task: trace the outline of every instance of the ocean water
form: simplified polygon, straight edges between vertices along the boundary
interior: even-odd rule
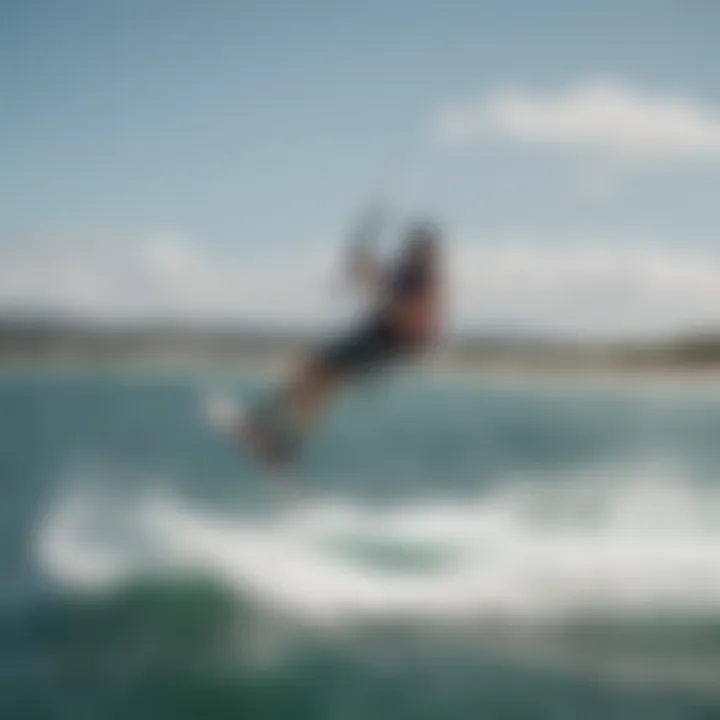
[[[700,384],[550,382],[396,375],[343,395],[318,433],[289,487],[274,483],[209,427],[198,410],[205,392],[221,392],[252,398],[268,384],[264,377],[202,372],[74,371],[6,371],[0,378],[0,717],[81,719],[236,718],[388,719],[443,718],[671,719],[720,718],[720,389]]]

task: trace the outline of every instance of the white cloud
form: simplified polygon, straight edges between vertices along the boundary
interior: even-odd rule
[[[654,97],[620,84],[596,83],[577,87],[557,94],[535,94],[522,90],[498,91],[478,100],[447,107],[438,116],[436,129],[440,138],[451,143],[468,144],[489,136],[499,136],[523,142],[597,151],[635,160],[666,160],[686,158],[720,157],[720,110],[678,97]]]
[[[72,244],[36,243],[31,247],[0,249],[0,309],[14,311],[38,311],[112,320],[173,319],[313,324],[331,317],[333,309],[330,270],[332,252],[319,250],[287,253],[251,252],[236,257],[215,255],[172,235],[155,235],[135,241]]]
[[[254,322],[314,329],[341,319],[347,321],[351,307],[340,287],[337,248],[287,252],[256,251],[234,257],[203,251],[193,244],[166,235],[132,243],[35,246],[21,249],[0,248],[0,310],[50,311],[97,319],[176,319]],[[555,239],[506,236],[478,243],[472,237],[449,246],[448,276],[450,292],[451,326],[478,329],[494,328],[568,332],[590,336],[668,333],[691,326],[720,324],[720,254],[620,239]]]
[[[588,337],[645,335],[649,336],[680,331],[691,327],[720,325],[720,256],[709,251],[687,250],[649,243],[590,240],[549,241],[545,239],[506,238],[484,246],[467,244],[458,250],[452,269],[453,303],[458,324],[465,326],[489,325],[504,327],[521,327],[527,330],[566,332]]]

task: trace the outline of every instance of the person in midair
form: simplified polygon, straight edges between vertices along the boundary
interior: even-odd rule
[[[331,341],[309,357],[281,387],[253,408],[238,427],[237,439],[252,448],[264,462],[274,467],[288,466],[295,460],[310,429],[316,425],[332,398],[343,388],[355,380],[380,371],[400,361],[405,361],[424,355],[439,339],[442,311],[441,252],[441,236],[437,226],[428,222],[413,222],[406,231],[398,258],[392,265],[382,264],[366,242],[355,242],[347,265],[351,280],[369,294],[370,306],[360,323],[348,333]]]

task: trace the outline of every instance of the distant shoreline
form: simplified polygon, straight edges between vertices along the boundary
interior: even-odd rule
[[[528,362],[504,363],[485,363],[459,362],[437,357],[426,362],[415,363],[397,371],[419,378],[458,379],[514,384],[519,383],[617,385],[633,384],[681,387],[720,385],[720,365],[692,368],[675,366],[651,367],[632,366],[628,367],[562,365],[534,365]],[[30,358],[0,359],[0,377],[16,375],[52,373],[69,374],[97,373],[102,374],[151,374],[168,375],[201,372],[216,372],[220,374],[245,374],[272,378],[281,376],[290,370],[299,358],[278,357],[272,358],[241,358],[223,361],[181,357],[156,357],[152,358],[95,359],[87,358]]]
[[[66,371],[152,372],[205,371],[280,374],[299,361],[318,343],[319,338],[298,331],[249,327],[176,324],[142,324],[117,326],[47,318],[0,319],[0,374],[21,371]],[[720,333],[695,332],[655,341],[584,342],[559,338],[506,334],[451,337],[424,366],[423,373],[453,377],[470,377],[506,381],[535,379],[556,382],[643,382],[706,385],[720,379]]]
[[[615,368],[539,367],[519,366],[515,367],[487,366],[480,367],[435,365],[430,368],[430,373],[438,376],[467,379],[486,379],[493,382],[513,384],[530,382],[534,384],[593,385],[622,386],[631,384],[635,386],[700,387],[717,386],[720,391],[720,366],[712,368],[692,369],[674,367],[658,368]]]

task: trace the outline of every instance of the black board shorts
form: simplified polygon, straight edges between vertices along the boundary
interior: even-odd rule
[[[411,342],[382,318],[374,318],[351,333],[327,344],[316,354],[315,361],[320,367],[331,372],[347,375],[362,375],[378,369],[392,362],[412,355],[417,348],[417,344]]]

